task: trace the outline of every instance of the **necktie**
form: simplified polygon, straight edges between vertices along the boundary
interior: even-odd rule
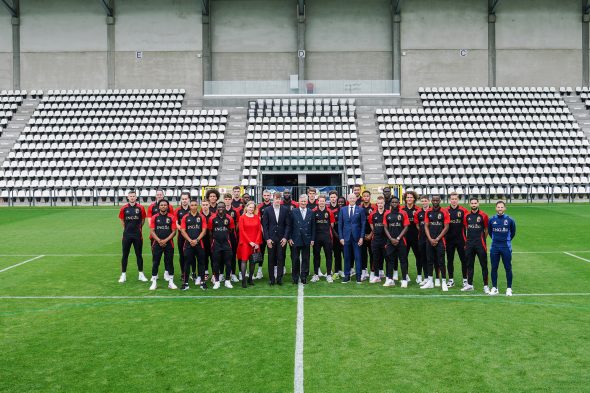
[[[350,212],[349,216],[352,217],[353,215],[353,209],[355,208],[351,207],[350,208]]]

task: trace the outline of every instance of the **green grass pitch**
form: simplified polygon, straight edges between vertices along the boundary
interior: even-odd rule
[[[176,291],[161,287],[155,292],[148,291],[148,283],[137,282],[134,253],[130,257],[127,284],[118,284],[121,230],[116,207],[45,208],[0,208],[0,392],[293,392],[294,379],[298,292],[296,286],[268,287],[266,277],[252,288]],[[501,296],[491,298],[482,295],[481,272],[476,261],[475,292],[467,295],[452,287],[446,295],[438,290],[419,290],[414,282],[407,290],[372,284],[311,283],[304,288],[303,359],[305,392],[587,392],[590,363],[590,287],[590,242],[588,236],[590,204],[538,204],[534,205],[509,205],[507,213],[517,221],[513,264],[515,297],[506,298],[503,267],[499,270]],[[148,276],[152,258],[146,241],[144,245],[145,269]],[[415,279],[415,263],[410,256],[410,275]],[[482,209],[492,216],[494,206],[486,205]]]

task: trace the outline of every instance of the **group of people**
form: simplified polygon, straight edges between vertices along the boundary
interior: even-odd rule
[[[319,196],[312,186],[294,202],[289,190],[272,194],[268,191],[262,192],[263,201],[258,205],[238,187],[223,195],[216,189],[208,189],[202,202],[192,198],[189,193],[182,193],[180,206],[173,208],[159,189],[156,193],[156,199],[146,211],[138,202],[135,191],[128,192],[128,203],[121,208],[119,216],[123,226],[121,273],[119,282],[125,282],[129,254],[132,245],[136,255],[140,281],[151,282],[149,290],[156,290],[160,263],[163,255],[165,268],[164,279],[170,289],[177,289],[174,280],[174,239],[176,235],[183,290],[189,289],[189,282],[207,290],[207,281],[212,281],[214,290],[224,286],[231,289],[236,281],[246,288],[263,277],[262,264],[267,253],[269,285],[282,285],[286,273],[285,262],[288,247],[292,263],[291,278],[293,284],[316,282],[323,278],[330,283],[337,279],[346,285],[354,277],[358,285],[364,281],[389,287],[399,284],[404,289],[410,284],[408,257],[411,250],[416,260],[416,282],[422,290],[440,287],[443,292],[454,286],[454,260],[457,253],[461,264],[462,291],[473,291],[475,260],[477,256],[482,271],[483,291],[490,295],[498,295],[498,266],[502,260],[506,273],[506,296],[512,296],[511,242],[517,232],[514,220],[505,213],[505,202],[496,202],[496,214],[491,218],[479,209],[479,200],[470,197],[469,210],[459,204],[459,194],[451,193],[449,207],[442,207],[440,195],[419,197],[415,191],[405,191],[401,202],[386,186],[373,204],[371,192],[356,185],[345,198],[334,191]],[[142,230],[146,217],[149,221],[152,256],[152,271],[150,280],[143,273]],[[487,236],[492,238],[490,253],[492,288],[488,284]],[[325,274],[321,270],[322,254],[325,261]],[[313,250],[313,263],[310,273],[310,261]]]

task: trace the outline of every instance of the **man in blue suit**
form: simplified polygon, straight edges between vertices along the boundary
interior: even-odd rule
[[[348,283],[350,280],[350,274],[351,266],[354,256],[357,283],[361,284],[361,268],[362,270],[361,248],[365,232],[366,220],[365,209],[356,205],[357,197],[355,194],[349,194],[347,198],[348,202],[348,206],[343,206],[340,210],[338,221],[338,230],[340,241],[343,246],[344,256],[344,268],[345,276],[342,283]]]
[[[306,284],[309,271],[309,267],[310,247],[314,245],[315,231],[315,222],[312,218],[312,210],[307,207],[308,199],[307,195],[303,194],[299,198],[299,206],[291,210],[291,229],[289,243],[292,247],[291,255],[292,263],[292,275],[293,283],[297,284],[300,278],[302,284]]]

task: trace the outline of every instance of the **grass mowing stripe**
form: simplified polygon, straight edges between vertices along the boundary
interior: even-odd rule
[[[304,285],[300,283],[298,288],[297,305],[296,335],[294,371],[294,393],[304,393],[304,368],[303,361],[304,339]]]
[[[583,258],[573,254],[574,253],[567,252],[565,252],[563,253],[568,255],[584,261],[590,263],[590,260],[585,258]]]
[[[39,255],[35,257],[19,263],[15,264],[1,270],[0,269],[0,273],[4,272],[11,269],[27,263],[38,259],[43,257],[46,255]]]

